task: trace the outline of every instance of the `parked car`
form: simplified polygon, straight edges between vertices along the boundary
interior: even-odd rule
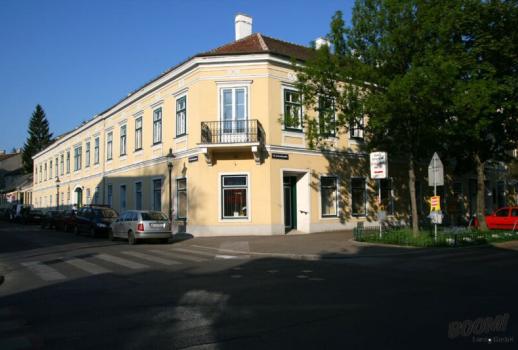
[[[52,229],[57,227],[57,220],[61,217],[62,213],[61,211],[53,210],[51,211],[47,211],[44,216],[41,220],[41,228],[45,229],[46,228]]]
[[[112,240],[119,238],[128,239],[129,244],[135,244],[139,241],[147,239],[158,239],[165,244],[172,237],[171,230],[171,225],[167,216],[161,212],[155,211],[139,211],[134,210],[124,212],[112,225],[112,229],[108,236]]]
[[[20,222],[24,224],[40,224],[44,216],[44,213],[40,210],[35,210],[28,208],[23,208],[19,221]]]
[[[74,209],[70,209],[62,211],[61,215],[55,218],[55,226],[56,230],[62,230],[66,232],[72,232],[74,228],[75,222],[76,212],[78,212]]]
[[[518,229],[518,207],[505,207],[497,210],[492,214],[485,217],[486,223],[489,229],[494,230],[509,230]],[[476,228],[478,226],[478,221],[475,217],[474,223]]]
[[[78,210],[74,220],[74,233],[78,235],[82,233],[87,233],[91,236],[94,237],[98,235],[106,235],[111,229],[111,224],[118,218],[118,213],[113,209],[103,206],[95,206],[91,206],[83,207]]]
[[[0,208],[0,220],[5,221],[9,221],[11,216],[11,213],[10,209],[6,208]]]

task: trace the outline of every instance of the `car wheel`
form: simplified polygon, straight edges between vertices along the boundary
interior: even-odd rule
[[[95,237],[96,235],[96,233],[95,228],[91,227],[89,233],[89,234],[91,237]]]
[[[131,230],[128,234],[128,242],[130,245],[134,245],[138,242],[137,241],[133,232]]]
[[[80,232],[78,226],[74,226],[73,231],[76,236],[79,236],[80,234]]]
[[[115,241],[115,238],[113,234],[113,231],[110,229],[108,232],[108,239],[111,241]]]

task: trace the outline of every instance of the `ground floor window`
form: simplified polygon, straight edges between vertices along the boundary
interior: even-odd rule
[[[382,210],[386,211],[387,216],[388,215],[393,215],[394,213],[394,203],[392,193],[392,179],[382,179],[380,180],[380,184],[381,190],[380,188],[381,196],[381,206]]]
[[[135,209],[138,210],[142,210],[142,182],[139,182],[135,183]]]
[[[181,179],[177,179],[177,187],[176,185],[177,193],[176,195],[177,199],[177,218],[180,219],[186,219],[187,217],[187,179],[183,178]]]
[[[107,187],[107,203],[111,208],[113,204],[113,202],[112,204],[113,194],[113,187],[110,183]]]
[[[153,181],[153,210],[157,211],[161,211],[161,200],[162,184],[162,180],[160,179],[156,179],[154,180]]]
[[[337,177],[333,176],[325,176],[320,178],[321,206],[321,217],[334,217],[338,215],[338,202]]]
[[[222,188],[222,218],[247,218],[248,214],[247,209],[247,204],[248,180],[246,175],[226,175],[221,178]]]
[[[126,189],[126,185],[121,185],[120,188],[120,209],[121,211],[125,211],[127,206],[127,202],[126,195],[127,197]]]
[[[365,178],[351,178],[351,207],[353,216],[366,216],[366,195]]]

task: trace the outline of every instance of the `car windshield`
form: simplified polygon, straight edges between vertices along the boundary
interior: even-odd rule
[[[115,218],[118,216],[116,212],[112,209],[108,209],[94,209],[94,212],[96,217],[111,218]]]
[[[143,222],[144,221],[152,221],[150,220],[160,221],[167,220],[167,216],[161,212],[142,212],[141,214]]]

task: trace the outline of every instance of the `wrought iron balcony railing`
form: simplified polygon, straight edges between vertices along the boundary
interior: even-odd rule
[[[259,121],[255,119],[248,119],[246,120],[218,121],[205,121],[201,123],[201,142],[204,144],[226,144],[263,142],[264,138],[263,139],[264,132]]]

